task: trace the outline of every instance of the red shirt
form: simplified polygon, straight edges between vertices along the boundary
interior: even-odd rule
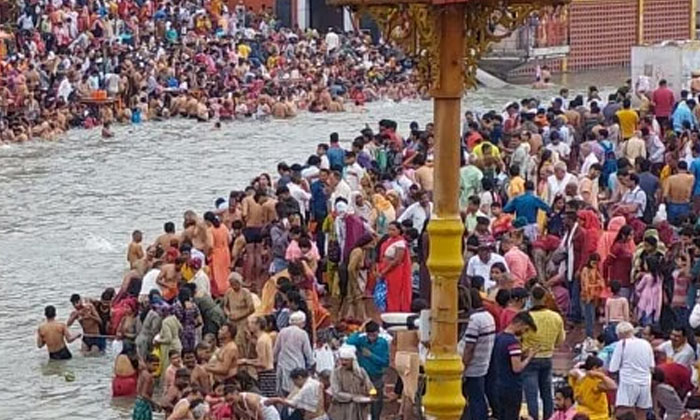
[[[500,317],[499,324],[501,328],[499,332],[507,326],[509,325],[512,320],[518,312],[518,311],[510,307],[506,307],[506,308],[502,310]]]
[[[652,100],[654,104],[654,109],[656,117],[670,117],[673,107],[675,103],[674,94],[670,89],[666,87],[667,88],[659,88],[654,91],[652,96]]]
[[[673,362],[666,362],[656,366],[661,370],[662,370],[665,376],[665,382],[673,387],[678,394],[681,401],[689,391],[693,389],[693,386],[691,380],[691,371],[686,366]]]

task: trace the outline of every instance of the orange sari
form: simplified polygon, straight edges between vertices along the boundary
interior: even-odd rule
[[[213,244],[211,252],[212,282],[216,289],[211,292],[215,297],[222,296],[230,287],[228,277],[229,279],[231,259],[229,244],[229,232],[225,225],[222,224],[217,227],[209,227],[213,240]]]

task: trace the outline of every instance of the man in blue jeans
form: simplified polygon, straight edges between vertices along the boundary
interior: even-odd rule
[[[548,309],[544,305],[544,300],[547,292],[540,286],[535,286],[531,292],[534,306],[530,309],[530,314],[537,328],[528,332],[523,337],[523,348],[528,349],[535,352],[535,356],[530,362],[523,373],[523,385],[529,416],[534,420],[539,420],[539,409],[538,398],[542,398],[543,406],[543,419],[548,419],[552,416],[553,410],[552,377],[552,360],[554,349],[562,344],[565,338],[564,322],[558,313]]]
[[[463,394],[469,402],[465,408],[461,420],[479,420],[488,418],[488,409],[485,397],[485,378],[488,371],[494,344],[496,329],[495,321],[492,315],[484,309],[478,289],[471,287],[470,295],[473,311],[470,315],[467,328],[460,342],[464,347],[462,354],[463,363],[465,367],[463,378]]]

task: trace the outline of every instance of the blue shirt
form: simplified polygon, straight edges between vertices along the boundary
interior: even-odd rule
[[[548,213],[550,212],[550,207],[542,200],[534,195],[532,191],[525,191],[525,193],[514,198],[507,203],[503,210],[508,213],[516,213],[516,217],[525,217],[529,225],[537,222],[537,210],[540,209]]]
[[[689,172],[695,176],[693,191],[693,196],[700,196],[700,157],[694,159],[690,167]]]
[[[490,365],[490,371],[495,379],[497,387],[508,390],[512,392],[522,392],[522,381],[521,374],[513,371],[511,357],[521,357],[522,353],[520,341],[512,334],[504,332],[496,335]]]
[[[376,379],[382,377],[389,364],[389,349],[388,342],[383,337],[378,337],[376,341],[371,344],[366,334],[362,333],[356,332],[347,339],[346,343],[356,347],[356,353],[359,366],[366,370],[371,379]],[[369,357],[362,353],[365,348],[369,350]]]
[[[345,165],[345,150],[340,147],[335,147],[331,146],[327,152],[327,158],[328,156],[330,166],[332,170],[342,170]]]
[[[312,183],[310,187],[312,197],[310,203],[310,211],[316,221],[322,223],[325,218],[327,214],[327,202],[328,198],[324,190],[324,186],[321,181],[317,180]]]

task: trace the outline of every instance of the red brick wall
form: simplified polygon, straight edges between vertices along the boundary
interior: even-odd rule
[[[637,10],[637,0],[574,1],[570,4],[570,45],[569,70],[580,70],[628,65],[630,60],[630,47],[636,44]]]
[[[657,43],[662,41],[671,39],[676,40],[683,40],[688,39],[690,32],[690,23],[691,5],[690,1],[684,0],[645,0],[644,9],[644,39],[645,43]]]
[[[582,70],[629,65],[631,52],[630,47],[637,44],[638,9],[638,0],[573,0],[569,7],[570,41],[569,70]],[[686,40],[689,34],[691,7],[691,0],[644,0],[644,43],[655,43],[665,40]]]

